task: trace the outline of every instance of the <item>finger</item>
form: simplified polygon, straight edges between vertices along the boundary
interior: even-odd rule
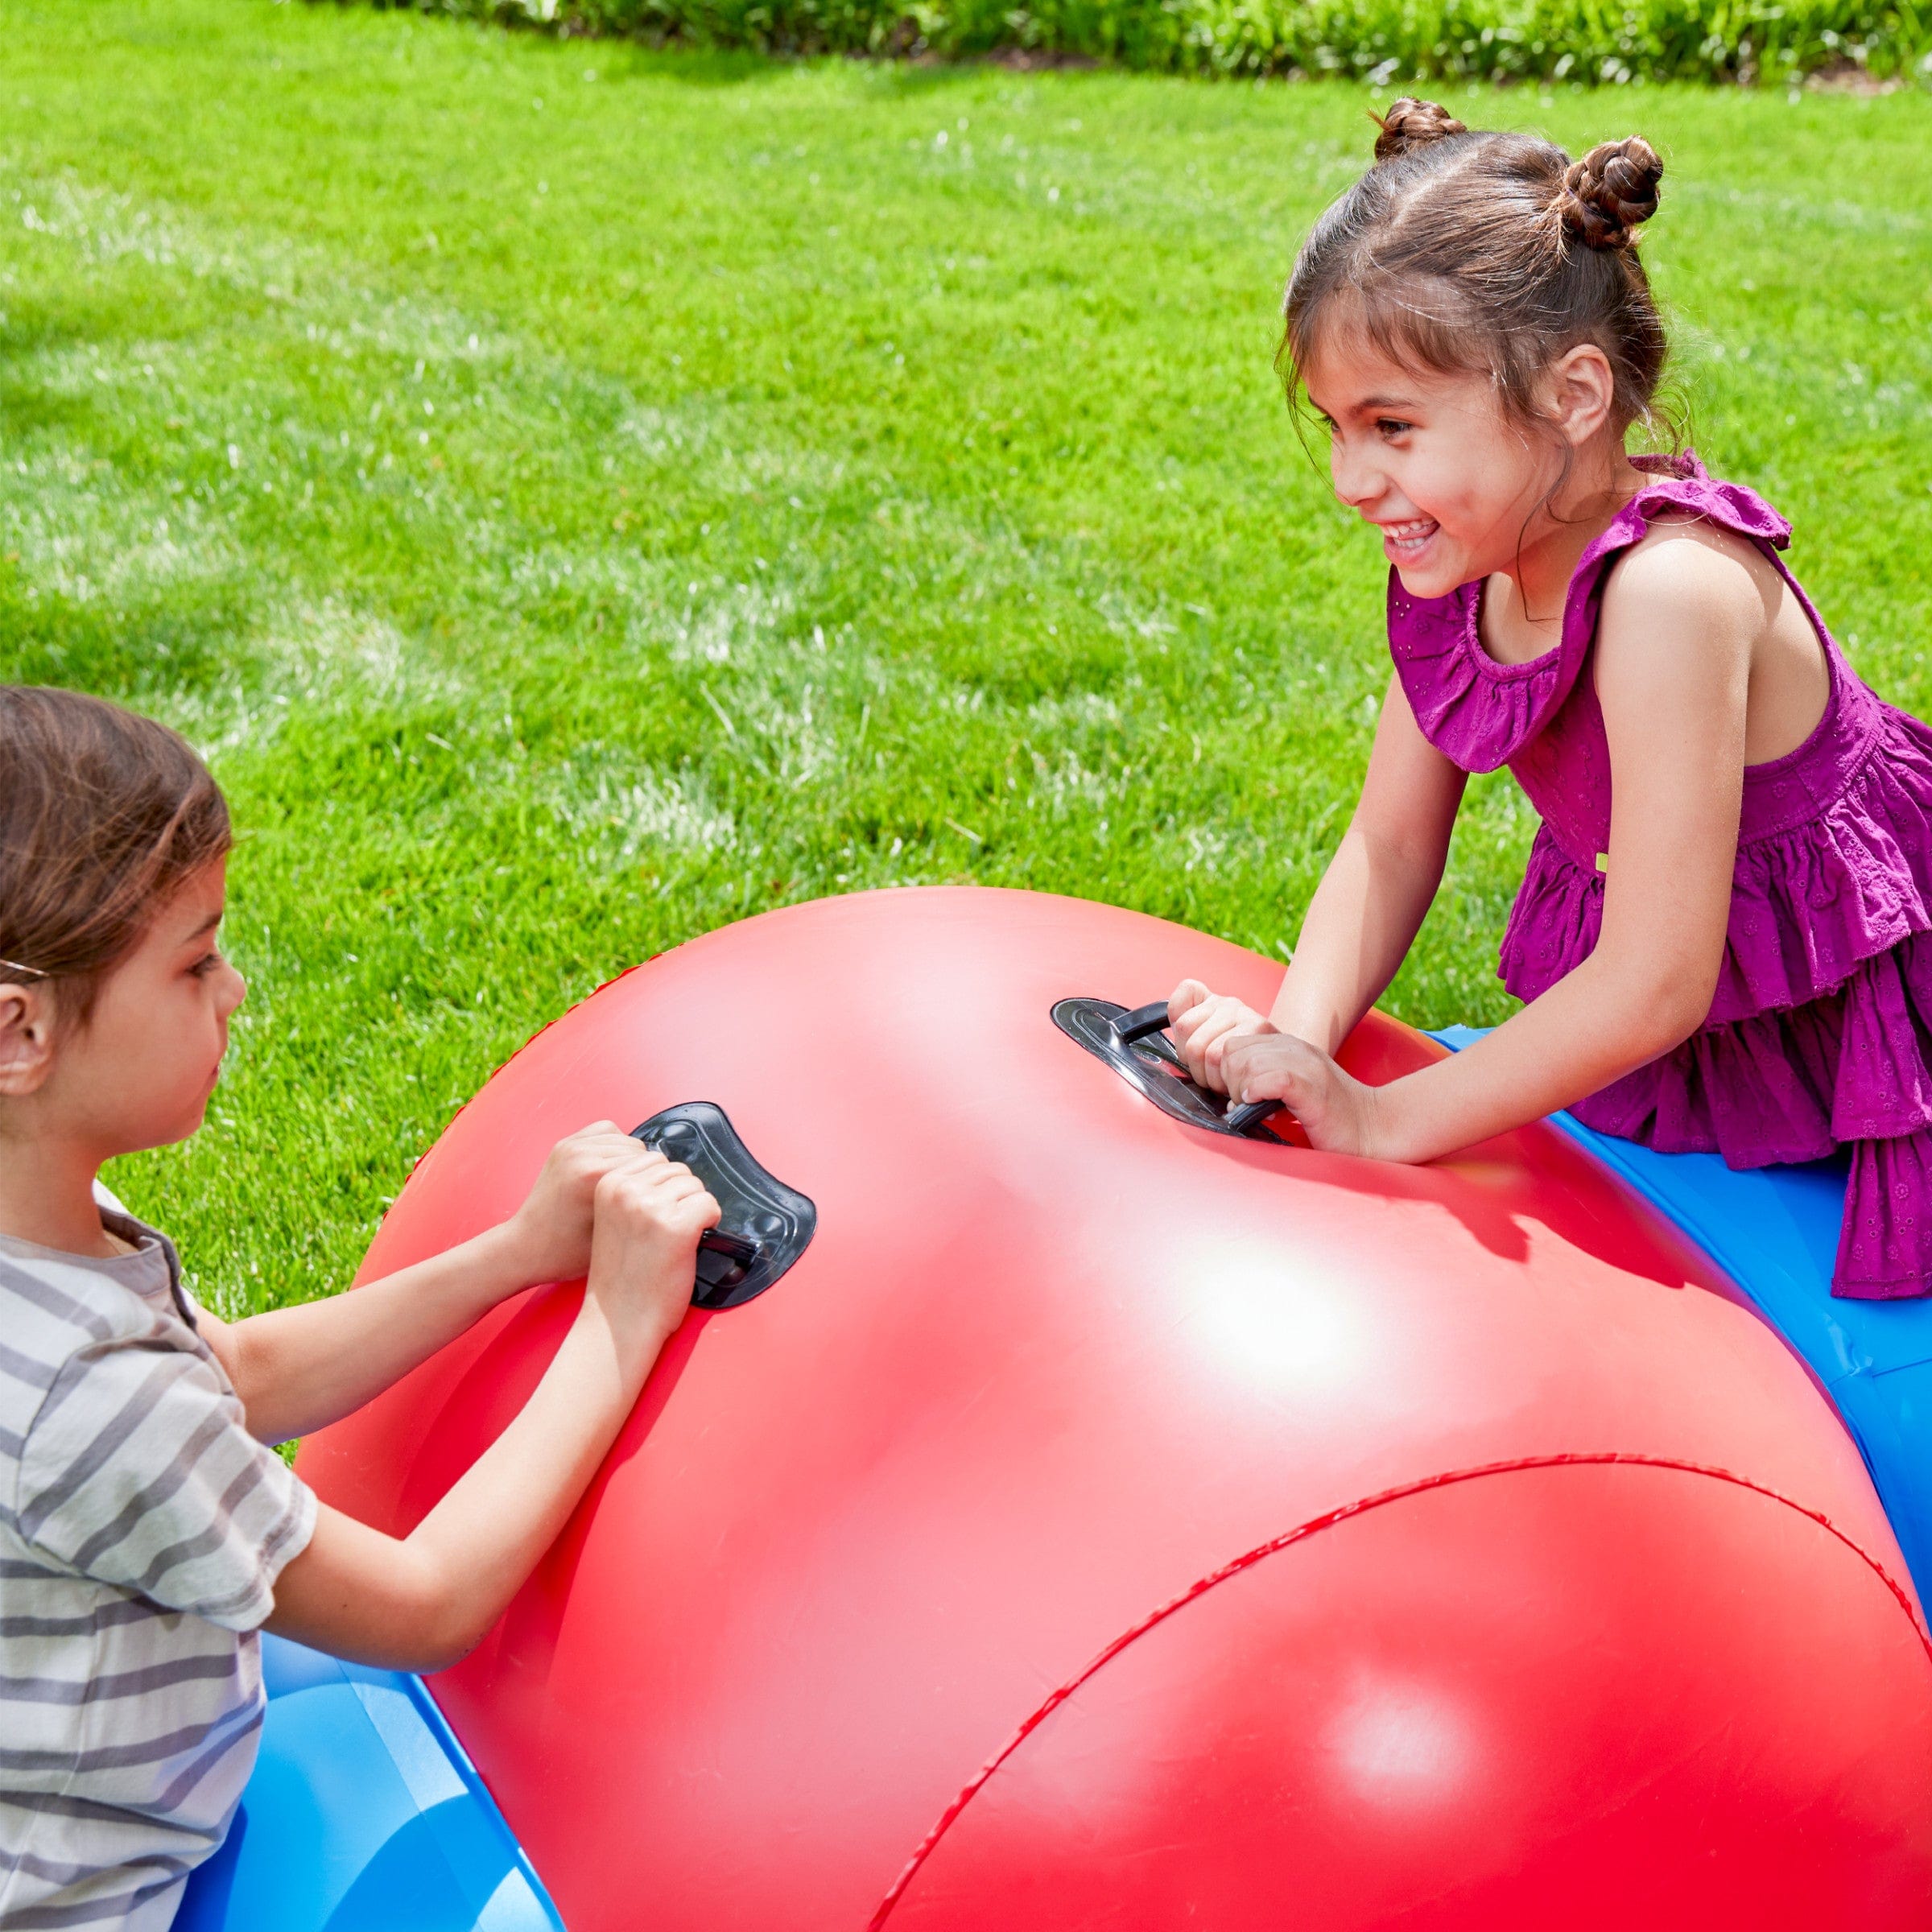
[[[1231,1101],[1241,1105],[1262,1100],[1276,1100],[1291,1108],[1299,1084],[1288,1071],[1274,1067],[1248,1069],[1236,1067],[1228,1069],[1224,1076],[1224,1088]]]
[[[662,1210],[667,1212],[706,1192],[704,1184],[696,1176],[687,1172],[662,1179],[656,1185],[653,1197]]]
[[[660,1206],[679,1197],[696,1181],[689,1169],[680,1163],[666,1160],[646,1170],[633,1170],[641,1197]]]
[[[1209,994],[1191,1006],[1178,1021],[1170,1022],[1170,1036],[1184,1056],[1204,1030],[1212,1028],[1224,1003],[1219,997]]]
[[[641,1145],[626,1136],[609,1133],[592,1134],[586,1132],[559,1144],[553,1156],[559,1171],[568,1176],[594,1179],[607,1170],[629,1160]]]
[[[637,1141],[627,1140],[625,1147],[612,1149],[608,1158],[602,1164],[605,1174],[646,1174],[662,1170],[671,1164],[665,1155]]]
[[[1241,1025],[1241,1014],[1237,1002],[1218,1000],[1211,1005],[1196,1009],[1203,1017],[1188,1041],[1184,1056],[1196,1079],[1218,1069],[1221,1055],[1217,1050]]]
[[[1216,1001],[1212,1008],[1203,1009],[1204,1016],[1195,1035],[1196,1043],[1204,1051],[1208,1046],[1224,1040],[1241,1026],[1245,1016],[1239,1003],[1230,1000]]]
[[[609,1135],[580,1142],[572,1163],[576,1170],[593,1179],[615,1170],[646,1165],[663,1157],[630,1136]]]
[[[1241,1037],[1236,1030],[1240,1022],[1232,1019],[1228,1025],[1217,1030],[1212,1038],[1203,1043],[1202,1051],[1206,1076],[1211,1084],[1219,1084],[1224,1079],[1227,1051]]]
[[[1198,980],[1190,978],[1183,980],[1171,995],[1168,1004],[1170,1025],[1179,1023],[1190,1009],[1212,997],[1208,988]]]
[[[664,1163],[660,1155],[655,1167],[647,1163],[635,1163],[612,1168],[597,1179],[592,1198],[596,1213],[619,1212],[647,1204],[654,1196],[654,1176]]]
[[[1241,1102],[1266,1098],[1281,1099],[1291,1104],[1295,1094],[1307,1087],[1306,1058],[1310,1051],[1302,1043],[1282,1037],[1242,1035],[1228,1042],[1223,1056],[1221,1071],[1229,1096]]]
[[[675,1201],[658,1203],[658,1218],[663,1230],[675,1237],[695,1242],[704,1232],[718,1224],[721,1212],[715,1199],[700,1187]]]

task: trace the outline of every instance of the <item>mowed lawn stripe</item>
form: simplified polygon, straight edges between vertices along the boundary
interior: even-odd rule
[[[647,953],[769,905],[872,885],[958,878],[1104,896],[1279,952],[1348,816],[1383,682],[1380,563],[1298,442],[1269,368],[1278,288],[1298,233],[1366,158],[1365,89],[711,59],[513,36],[421,18],[230,0],[97,0],[64,10],[1,1],[0,671],[117,695],[178,723],[209,751],[242,822],[229,943],[254,985],[210,1129],[188,1149],[123,1164],[118,1184],[183,1239],[206,1294],[234,1311],[339,1285],[415,1156],[509,1050],[568,1002]],[[1881,689],[1926,702],[1930,237],[1914,184],[1932,155],[1932,111],[1922,97],[1805,98],[1638,89],[1455,97],[1468,118],[1539,125],[1573,144],[1641,128],[1671,164],[1649,259],[1677,316],[1699,443],[1799,520],[1801,568]],[[1492,950],[1533,824],[1505,778],[1474,787],[1443,897],[1389,1003],[1419,1022],[1501,1018]]]

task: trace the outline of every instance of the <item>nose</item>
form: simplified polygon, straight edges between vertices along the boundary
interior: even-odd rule
[[[1337,497],[1353,509],[1364,510],[1383,493],[1387,484],[1373,450],[1360,448],[1353,440],[1336,434],[1331,443],[1331,484]]]
[[[246,997],[247,984],[243,976],[231,965],[225,968],[226,985],[224,989],[221,1004],[223,1018],[226,1018],[239,1008]]]

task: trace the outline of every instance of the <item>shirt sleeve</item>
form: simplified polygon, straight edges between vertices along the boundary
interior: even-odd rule
[[[18,1530],[41,1550],[76,1572],[238,1632],[256,1629],[272,1611],[275,1580],[314,1534],[315,1496],[275,1452],[248,1435],[241,1406],[213,1362],[151,1333],[93,1342],[69,1356],[42,1403],[26,1439],[19,1470]]]

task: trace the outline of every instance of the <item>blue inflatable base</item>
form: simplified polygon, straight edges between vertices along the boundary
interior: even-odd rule
[[[1830,1290],[1847,1184],[1847,1157],[1795,1166],[1733,1171],[1715,1154],[1666,1154],[1595,1133],[1565,1113],[1551,1120],[1651,1203],[1715,1261],[1814,1374],[1859,1447],[1897,1535],[1922,1602],[1932,1595],[1932,1298],[1874,1302],[1834,1298]],[[1454,1050],[1481,1037],[1480,1030],[1455,1026],[1433,1034]]]
[[[562,1922],[476,1771],[418,1678],[344,1662],[266,1634],[262,1656],[269,1701],[258,1761],[227,1841],[190,1879],[175,1932],[563,1932]]]

